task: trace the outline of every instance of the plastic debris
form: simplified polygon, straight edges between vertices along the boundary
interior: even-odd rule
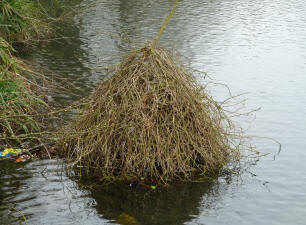
[[[7,148],[2,151],[0,151],[0,158],[8,158],[14,156],[16,156],[24,152],[26,150],[24,149],[17,149],[11,148]]]
[[[32,158],[28,155],[26,154],[25,154],[20,156],[15,160],[18,164],[20,162],[24,162]]]

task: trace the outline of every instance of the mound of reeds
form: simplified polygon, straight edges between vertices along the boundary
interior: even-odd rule
[[[183,66],[175,55],[163,48],[157,47],[157,43],[177,7],[178,0],[176,0],[173,8],[168,17],[164,22],[158,34],[151,44],[132,52],[122,60],[120,64],[110,77],[99,85],[97,89],[89,98],[86,106],[80,109],[80,113],[73,122],[62,131],[58,144],[59,149],[70,165],[79,168],[81,175],[98,178],[100,181],[137,180],[141,183],[164,183],[180,180],[190,180],[199,176],[214,176],[227,164],[239,160],[239,149],[233,145],[235,138],[232,124],[220,104],[214,100],[207,92],[204,86],[199,85],[192,73]]]
[[[110,79],[104,81],[90,97],[87,106],[81,110],[80,114],[73,123],[68,126],[60,140],[60,149],[70,163],[81,165],[86,174],[103,179],[127,179],[132,178],[147,179],[155,181],[186,180],[196,175],[208,175],[216,172],[230,161],[239,157],[239,151],[231,146],[231,123],[218,103],[207,94],[204,87],[198,84],[192,74],[183,67],[170,52],[162,48],[152,48],[148,46],[132,53],[123,60]]]

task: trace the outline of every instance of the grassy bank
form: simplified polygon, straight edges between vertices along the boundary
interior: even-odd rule
[[[49,23],[49,21],[45,18],[46,16],[42,10],[43,8],[38,3],[34,1],[24,0],[2,0],[0,3],[1,14],[0,21],[0,36],[4,38],[8,43],[12,44],[21,42],[28,45],[31,41],[40,39],[49,34],[51,30]]]
[[[19,49],[30,48],[32,44],[52,34],[54,25],[53,24],[61,19],[50,16],[56,14],[59,4],[57,0],[47,1],[47,6],[45,2],[26,0],[1,0],[0,3],[0,146],[7,145],[21,145],[26,141],[30,142],[34,139],[34,133],[39,133],[42,126],[42,119],[39,115],[48,105],[42,100],[44,95],[42,85],[43,76],[35,72],[21,60],[17,58]],[[47,7],[50,7],[50,13]]]
[[[16,142],[20,144],[24,138],[22,137],[29,137],[31,133],[39,131],[39,122],[33,117],[42,107],[46,105],[41,99],[39,92],[40,87],[34,83],[34,77],[35,73],[28,68],[23,62],[12,55],[13,50],[10,44],[0,37],[0,116],[0,130],[1,136],[0,143],[7,143],[5,144]]]

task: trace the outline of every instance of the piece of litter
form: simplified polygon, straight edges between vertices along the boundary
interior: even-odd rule
[[[0,151],[0,158],[3,157],[1,158],[6,158],[18,155],[24,152],[26,150],[22,149],[18,149],[10,148],[6,148],[8,149],[4,149],[3,151]]]
[[[19,156],[15,161],[19,163],[20,162],[24,162],[32,158],[28,155],[26,154],[23,155]]]

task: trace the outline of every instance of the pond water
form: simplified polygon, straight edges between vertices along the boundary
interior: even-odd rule
[[[185,184],[146,193],[138,192],[130,188],[110,187],[102,191],[89,189],[71,180],[61,173],[60,163],[55,160],[37,160],[21,165],[6,163],[0,164],[0,205],[11,205],[22,211],[26,216],[29,224],[162,224],[262,224],[279,225],[292,224],[299,225],[306,224],[306,56],[306,3],[302,0],[211,0],[207,1],[193,0],[181,0],[176,13],[170,22],[161,40],[161,44],[165,45],[188,58],[192,67],[206,72],[217,83],[226,83],[234,95],[245,93],[247,100],[244,111],[262,108],[249,116],[255,118],[248,131],[250,135],[273,138],[282,143],[282,152],[277,155],[278,145],[271,140],[254,137],[253,144],[262,152],[271,154],[261,159],[238,179],[230,180],[221,177],[217,182],[207,183]],[[134,44],[152,40],[159,29],[161,23],[171,8],[173,1],[165,0],[84,0],[81,5],[85,7],[78,12],[74,19],[74,24],[65,26],[62,33],[69,38],[43,43],[27,56],[28,60],[57,74],[73,83],[76,87],[54,97],[60,104],[67,105],[92,92],[97,83],[103,79],[103,73],[96,68],[116,61],[112,56],[125,53],[129,48],[126,38],[132,40]],[[5,209],[0,209],[0,224],[22,224],[22,218],[18,213]],[[224,99],[228,97],[226,92],[219,86],[210,86],[211,92],[217,98]],[[244,117],[240,119],[243,124],[247,124]]]

